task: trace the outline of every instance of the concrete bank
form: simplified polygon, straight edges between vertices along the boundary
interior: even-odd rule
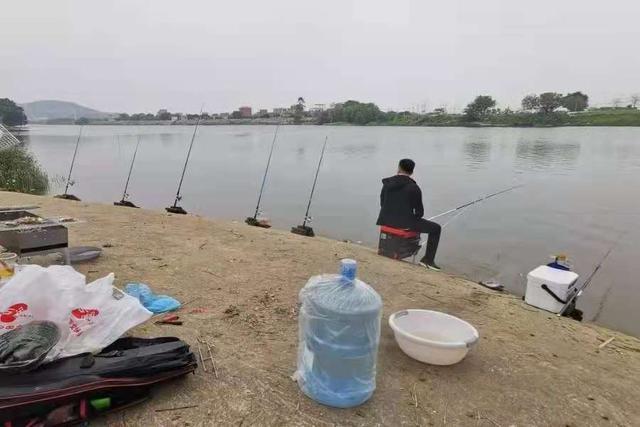
[[[585,426],[601,425],[624,426],[640,425],[640,340],[590,324],[583,324],[534,309],[512,295],[497,294],[465,280],[377,256],[371,249],[322,238],[306,238],[283,231],[252,228],[242,223],[223,222],[192,216],[169,216],[164,213],[0,192],[0,206],[38,204],[42,216],[73,216],[87,222],[69,227],[71,245],[106,246],[100,260],[77,267],[92,280],[114,271],[118,286],[135,280],[150,284],[155,291],[172,295],[188,303],[180,312],[184,326],[145,324],[132,331],[139,336],[176,335],[195,346],[199,335],[215,343],[219,378],[200,370],[194,375],[156,390],[153,400],[104,421],[111,425],[316,425]],[[383,296],[384,316],[378,366],[378,388],[372,400],[360,407],[344,411],[323,407],[304,397],[290,378],[295,369],[297,342],[297,294],[310,275],[336,271],[339,258],[352,257],[360,261],[360,276]],[[482,337],[478,346],[462,363],[449,367],[428,366],[410,359],[400,351],[386,322],[387,315],[404,308],[429,308],[456,315],[476,325]],[[197,408],[155,413],[156,409],[198,404]],[[611,337],[615,340],[600,350],[599,345]]]

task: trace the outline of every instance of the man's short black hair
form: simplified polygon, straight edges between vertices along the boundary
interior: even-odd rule
[[[399,161],[399,169],[404,172],[408,174],[413,174],[413,173],[415,166],[415,162],[410,159],[406,158]]]

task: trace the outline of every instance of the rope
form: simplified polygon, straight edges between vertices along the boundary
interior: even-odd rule
[[[7,149],[19,145],[20,141],[5,127],[0,123],[0,150]]]

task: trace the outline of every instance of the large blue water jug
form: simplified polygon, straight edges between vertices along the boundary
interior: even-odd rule
[[[380,334],[380,324],[382,309],[382,299],[373,288],[356,278],[357,264],[355,260],[345,259],[341,261],[340,274],[315,276],[310,279],[300,294],[298,369],[296,375],[300,388],[306,395],[320,403],[330,406],[344,408],[356,406],[363,403],[371,397],[375,389],[376,363]]]

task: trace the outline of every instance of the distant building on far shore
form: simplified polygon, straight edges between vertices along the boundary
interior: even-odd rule
[[[287,108],[273,108],[273,114],[277,116],[281,116],[288,112],[290,110]]]
[[[239,108],[240,116],[243,118],[251,118],[252,116],[252,108],[249,106],[243,106]]]
[[[313,115],[317,115],[321,113],[325,110],[325,104],[314,104],[314,106],[309,109],[309,112]]]
[[[260,117],[263,117],[268,116],[268,110],[266,109],[260,109],[258,113],[256,114]]]

